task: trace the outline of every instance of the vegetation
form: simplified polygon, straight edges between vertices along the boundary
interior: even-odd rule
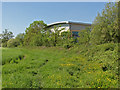
[[[44,36],[45,30],[46,32],[45,28],[47,25],[42,21],[35,21],[31,24],[30,25],[27,29],[26,27],[26,32],[25,30],[26,33],[24,37],[24,45],[28,45],[35,46],[39,45],[39,42],[40,41],[42,41],[42,34],[41,36],[42,32]],[[39,38],[40,40],[39,39],[37,43],[36,40],[36,39]],[[39,35],[39,36],[38,37],[38,35]]]
[[[11,38],[13,39],[8,40],[7,45],[7,47],[17,47],[19,45],[19,41],[15,39]]]
[[[21,33],[17,35],[16,38],[15,38],[18,43],[17,46],[21,45],[22,46],[23,46],[24,38],[24,33]]]
[[[5,31],[4,30],[2,34],[0,34],[0,39],[1,43],[0,43],[2,47],[7,47],[7,41],[14,37],[13,33],[12,32],[7,30],[6,28]]]
[[[10,63],[16,60],[17,62],[18,59],[22,59],[24,56],[23,51],[22,53],[21,49],[15,48],[9,48],[11,49],[6,48],[2,48],[2,65],[9,63]],[[12,52],[12,53],[11,54],[11,52]]]
[[[78,42],[78,44],[83,44],[88,45],[90,40],[90,28],[85,29],[87,30],[83,30],[79,31],[79,36],[81,37],[77,38]]]
[[[64,44],[67,45],[65,44],[69,45],[72,39],[72,37],[70,37],[70,33],[69,31],[65,32],[60,32],[65,29],[64,28],[60,30],[59,29],[60,25],[59,27],[54,26],[54,31],[51,31],[49,27],[49,29],[45,26],[48,26],[42,21],[34,21],[26,30],[26,32],[24,38],[24,45],[27,46],[25,45],[30,46],[45,46],[49,47],[54,46],[61,46],[63,45],[64,47]]]
[[[6,59],[9,60],[10,60],[9,63],[5,63],[3,66],[2,74],[3,82],[3,88],[15,88],[13,87],[20,88],[70,88],[98,88],[117,88],[118,86],[118,73],[117,69],[118,67],[117,63],[118,59],[117,54],[117,45],[115,44],[104,44],[99,46],[93,47],[87,47],[85,50],[85,47],[76,47],[72,49],[68,49],[53,47],[36,47],[32,48],[16,49],[7,49],[7,52],[5,52],[5,49],[3,49],[3,53],[5,53],[9,56],[16,56],[16,58],[17,58],[23,54],[24,58],[18,60],[18,59]],[[14,51],[12,54],[14,55],[8,55],[12,53],[7,53],[11,52]],[[3,54],[4,58],[6,54]],[[3,58],[3,61],[6,60]],[[15,60],[15,62],[11,61],[14,60]],[[17,55],[14,54],[17,53]],[[90,57],[85,57],[88,56]]]
[[[119,43],[120,41],[120,32],[118,22],[119,18],[118,17],[118,3],[107,3],[105,7],[105,9],[103,9],[102,14],[98,13],[98,14],[94,21],[92,25],[93,26],[85,29],[86,30],[81,30],[79,33],[79,35],[80,37],[76,39],[77,38],[71,37],[70,32],[60,32],[65,29],[64,28],[60,30],[59,29],[60,25],[59,27],[54,27],[54,31],[51,31],[50,28],[47,28],[47,24],[46,24],[42,21],[35,21],[27,28],[26,29],[25,33],[21,34],[23,33],[18,34],[15,39],[10,39],[13,38],[13,33],[9,31],[9,33],[6,28],[1,35],[2,42],[2,46],[4,47],[8,46],[9,47],[16,47],[20,45],[21,46],[45,46],[49,47],[54,46],[62,46],[66,48],[68,48],[72,47],[77,44],[93,44],[98,45],[106,43],[111,43],[111,42],[115,43]],[[12,45],[6,45],[8,44],[14,44]],[[8,43],[11,42],[13,43]]]
[[[12,36],[13,37],[12,33],[10,34],[11,38],[5,40],[2,38],[5,45],[6,46],[10,48],[4,48],[2,50],[3,54],[2,55],[3,58],[2,61],[3,67],[2,74],[3,82],[2,84],[3,88],[15,88],[13,87],[20,88],[118,88],[118,78],[119,74],[118,69],[118,64],[120,51],[118,47],[120,42],[120,31],[118,27],[118,3],[107,3],[106,6],[101,15],[99,13],[91,27],[84,29],[86,30],[81,30],[79,33],[79,37],[75,38],[76,37],[71,37],[71,33],[69,31],[65,32],[60,32],[62,31],[57,29],[60,27],[54,27],[54,32],[53,32],[45,26],[48,26],[42,21],[34,21],[26,30],[24,34],[20,34],[16,36],[13,40]],[[8,34],[7,33],[7,38],[10,35]],[[18,47],[16,48],[11,48],[12,47]],[[6,35],[6,34],[1,35],[3,36]],[[20,47],[21,45],[21,48],[17,48]]]
[[[102,11],[102,15],[99,14],[99,12],[95,20],[94,21],[92,28],[91,35],[91,42],[94,44],[101,44],[106,43],[113,42],[115,43],[120,42],[119,39],[120,41],[120,32],[118,22],[118,3],[107,3],[105,9]]]

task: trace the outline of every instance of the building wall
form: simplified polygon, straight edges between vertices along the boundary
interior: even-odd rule
[[[86,25],[81,24],[77,24],[73,23],[75,24],[72,23],[68,24],[60,24],[48,27],[50,28],[52,32],[54,32],[54,28],[55,26],[60,28],[57,29],[60,30],[64,28],[65,29],[60,32],[62,32],[70,30],[71,34],[71,36],[77,36],[79,35],[77,35],[80,30],[83,30],[87,27],[91,25],[87,25],[85,24]],[[74,34],[75,34],[76,35],[74,35]]]
[[[58,28],[58,30],[65,29],[60,32],[62,32],[66,31],[70,29],[69,24],[58,24],[60,25],[56,25],[49,27],[52,29],[50,30],[54,32],[54,28],[55,26],[60,28]],[[59,27],[59,26],[60,26],[61,27]]]
[[[82,30],[86,28],[87,27],[89,27],[87,25],[75,24],[71,24],[71,30]]]
[[[85,28],[90,26],[91,25],[87,25],[77,24],[70,24],[71,37],[72,36],[78,37],[78,34],[80,30],[84,30]]]

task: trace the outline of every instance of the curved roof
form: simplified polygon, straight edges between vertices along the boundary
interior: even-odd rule
[[[77,22],[67,21],[59,21],[61,22],[56,22],[46,25],[49,27],[54,25],[63,24],[79,24],[88,25],[92,25],[88,23]]]

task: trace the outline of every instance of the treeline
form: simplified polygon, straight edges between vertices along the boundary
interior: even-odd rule
[[[54,32],[51,31],[50,28],[47,28],[47,24],[46,24],[42,21],[34,21],[27,29],[26,27],[25,33],[22,33],[18,34],[14,39],[13,37],[13,33],[6,30],[2,32],[4,33],[2,35],[1,33],[2,47],[10,47],[27,46],[45,46],[49,47],[56,46],[62,46],[66,48],[69,48],[74,46],[75,45],[79,45],[83,44],[88,45],[98,45],[106,43],[119,43],[120,41],[120,33],[119,26],[118,21],[119,23],[118,10],[118,3],[116,2],[117,3],[113,2],[115,3],[107,3],[101,14],[99,12],[93,23],[91,27],[84,29],[86,30],[81,30],[79,33],[79,37],[75,38],[76,37],[71,37],[71,35],[70,31],[59,33],[62,31],[57,29],[60,27],[54,27]]]

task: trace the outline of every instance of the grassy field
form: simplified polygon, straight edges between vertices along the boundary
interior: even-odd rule
[[[118,73],[117,58],[118,60],[117,52],[117,48],[116,44],[104,44],[104,45],[93,47],[75,47],[70,49],[66,49],[58,47],[48,47],[50,48],[44,47],[24,48],[3,48],[2,51],[2,60],[3,64],[2,69],[2,87],[5,88],[117,88],[118,86]]]

